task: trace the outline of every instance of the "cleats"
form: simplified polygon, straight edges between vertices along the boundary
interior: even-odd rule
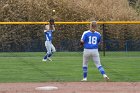
[[[47,59],[42,59],[42,61],[52,61],[52,59],[48,57]]]
[[[52,61],[52,59],[48,57],[47,59],[48,61]]]
[[[80,81],[85,82],[87,81],[87,78],[84,78]]]
[[[104,74],[103,76],[105,81],[108,82],[109,81],[109,77],[108,76]]]
[[[109,82],[107,81],[109,81],[109,77],[105,77],[105,79],[104,77],[105,81]]]
[[[47,59],[42,59],[42,61],[47,61]]]
[[[105,81],[108,82],[109,81],[109,77],[108,76],[104,74],[103,76]],[[85,82],[87,81],[87,78],[84,78],[80,81]]]

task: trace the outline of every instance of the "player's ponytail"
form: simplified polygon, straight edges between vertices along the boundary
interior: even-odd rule
[[[96,31],[97,27],[97,25],[96,21],[92,21],[90,24],[90,31]]]

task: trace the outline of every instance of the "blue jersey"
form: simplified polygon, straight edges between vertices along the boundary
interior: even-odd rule
[[[45,33],[45,37],[46,41],[52,41],[52,34],[53,30],[49,30],[49,31],[43,33]]]
[[[87,49],[97,49],[98,47],[98,45],[101,39],[101,34],[99,32],[95,31],[96,32],[92,32],[89,30],[87,31],[85,31],[82,36],[81,40],[85,41],[84,42],[84,48]]]

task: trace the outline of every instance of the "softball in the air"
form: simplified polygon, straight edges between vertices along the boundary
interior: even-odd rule
[[[55,10],[52,11],[55,12]]]

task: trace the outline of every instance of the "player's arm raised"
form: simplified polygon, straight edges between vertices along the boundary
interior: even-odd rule
[[[55,31],[55,26],[54,25],[50,25],[52,26],[52,30]]]
[[[50,19],[49,22],[50,28],[49,29],[54,31],[55,29],[54,19]]]
[[[44,32],[50,31],[49,30],[49,25],[45,25],[45,27]]]

